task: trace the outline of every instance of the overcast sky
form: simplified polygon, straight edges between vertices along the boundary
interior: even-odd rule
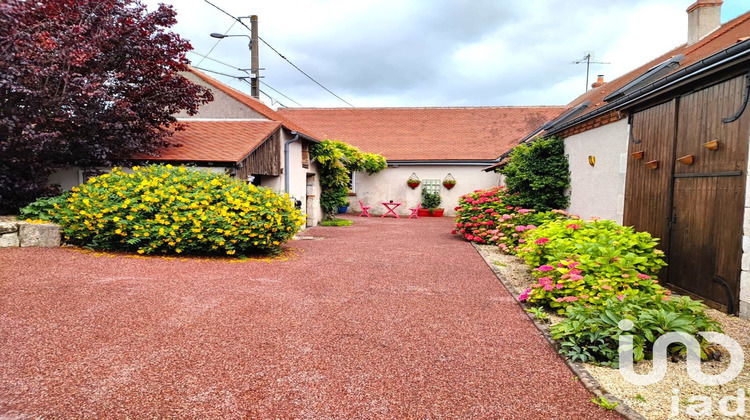
[[[610,64],[592,64],[589,83],[593,83],[597,74],[605,74],[605,80],[612,79],[685,42],[687,35],[687,8],[694,0],[371,0],[276,0],[270,1],[208,0],[235,16],[259,15],[259,35],[283,55],[326,87],[357,107],[390,106],[460,106],[549,105],[566,104],[585,91],[586,64],[570,64],[591,51],[596,60]],[[297,107],[293,100],[306,107],[343,107],[347,105],[316,85],[262,43],[259,50],[262,81],[292,99],[287,99],[262,84],[260,88],[286,107]],[[192,42],[195,53],[206,54],[218,43],[209,33],[250,34],[246,29],[203,0],[166,0],[177,9],[179,23],[171,29]],[[240,68],[250,68],[247,38],[221,39],[209,56]],[[722,23],[749,9],[747,0],[723,0]],[[193,65],[233,75],[243,75],[239,71],[189,53]],[[211,75],[248,93],[250,86],[231,78]],[[142,0],[152,9],[162,0]],[[268,97],[261,95],[265,103],[273,105]]]

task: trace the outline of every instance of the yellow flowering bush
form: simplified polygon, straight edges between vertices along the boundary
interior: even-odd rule
[[[33,203],[22,211],[22,215],[52,221],[61,225],[67,242],[104,250],[128,250],[140,253],[242,254],[255,251],[270,252],[277,251],[281,244],[292,238],[304,223],[304,218],[286,194],[280,195],[266,188],[253,186],[225,175],[166,165],[132,167],[132,173],[116,168],[109,173],[93,178],[57,199],[48,199],[43,203]]]

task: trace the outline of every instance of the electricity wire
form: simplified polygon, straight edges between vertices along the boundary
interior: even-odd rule
[[[332,95],[353,108],[355,106],[332,91],[316,80],[311,76],[305,72],[277,50],[266,41],[262,37],[258,36],[259,40],[263,42],[267,46],[278,55],[293,67],[309,79]],[[207,3],[226,15],[238,22],[248,30],[252,31],[250,27],[249,27],[243,22],[239,18],[232,15],[208,0],[203,0]]]

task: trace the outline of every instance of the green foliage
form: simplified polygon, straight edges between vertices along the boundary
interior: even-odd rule
[[[550,321],[549,314],[543,309],[545,308],[537,307],[531,307],[527,309],[526,308],[526,312],[530,313],[539,321],[545,323],[549,323]]]
[[[321,221],[321,225],[323,226],[332,227],[345,226],[349,226],[353,224],[354,223],[350,220],[344,219],[329,219]]]
[[[92,178],[86,183],[72,189],[68,195],[55,199],[44,199],[23,209],[21,213],[28,217],[49,220],[61,225],[66,241],[96,249],[137,251],[144,254],[162,253],[228,254],[256,252],[274,252],[294,235],[304,223],[304,218],[286,195],[279,195],[266,188],[259,188],[221,174],[191,170],[184,167],[154,165],[134,168],[131,174],[115,168],[111,173]]]
[[[19,219],[28,219],[41,220],[49,222],[53,222],[54,217],[51,213],[56,209],[67,204],[67,201],[70,196],[70,191],[65,191],[59,196],[39,198],[34,202],[20,209],[20,214]]]
[[[595,404],[608,410],[613,410],[620,404],[617,402],[610,402],[606,397],[602,396],[598,397],[590,400]]]
[[[525,238],[525,243],[517,252],[532,268],[537,281],[519,298],[564,312],[564,308],[574,302],[600,306],[610,298],[626,299],[641,294],[657,297],[667,296],[671,293],[659,285],[655,277],[665,264],[662,251],[656,249],[657,241],[645,232],[636,232],[630,227],[624,227],[608,220],[555,220],[529,232]]]
[[[511,206],[544,211],[567,208],[570,199],[565,192],[570,186],[570,175],[567,157],[564,153],[564,144],[562,139],[553,138],[547,139],[539,138],[529,143],[525,143],[515,147],[511,153],[509,163],[500,171],[505,177],[505,181],[510,196],[506,200],[506,204]]]
[[[703,304],[686,297],[663,298],[656,296],[639,295],[622,301],[612,297],[602,306],[589,306],[578,304],[569,306],[565,313],[568,318],[550,328],[551,335],[561,343],[560,353],[575,361],[594,363],[615,367],[619,365],[618,351],[620,334],[633,335],[633,357],[636,362],[650,357],[654,342],[658,337],[669,332],[682,332],[695,337],[701,345],[701,357],[706,358],[706,348],[710,343],[697,333],[703,331],[721,331],[719,325],[705,314]],[[623,331],[618,324],[623,318],[633,322],[634,326],[630,331]],[[684,346],[674,345],[668,349],[673,355],[684,351]]]
[[[441,203],[442,199],[440,194],[436,192],[431,194],[428,190],[423,188],[421,193],[422,197],[422,207],[429,210],[433,210],[438,209]]]
[[[321,197],[321,206],[329,219],[333,219],[339,207],[349,204],[347,198],[349,191],[349,177],[352,172],[364,172],[372,174],[382,171],[387,165],[385,158],[377,154],[360,152],[357,148],[340,141],[334,140],[325,140],[312,146],[310,150],[312,158],[318,163],[320,169]]]

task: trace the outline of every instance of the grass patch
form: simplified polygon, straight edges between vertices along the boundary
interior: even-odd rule
[[[321,221],[321,225],[324,226],[349,226],[353,224],[354,223],[350,220],[342,219],[328,219]]]

